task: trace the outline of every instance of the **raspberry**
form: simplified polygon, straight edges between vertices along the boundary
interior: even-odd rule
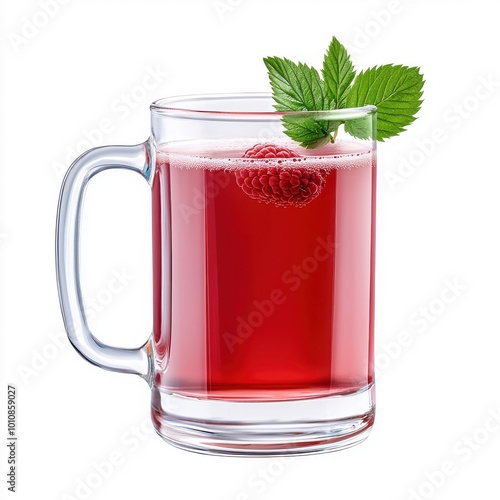
[[[325,184],[326,173],[324,169],[317,171],[311,171],[301,167],[288,168],[279,166],[276,161],[266,162],[265,159],[300,158],[299,154],[290,149],[272,144],[257,144],[244,153],[243,158],[262,159],[262,162],[255,161],[255,167],[239,169],[235,172],[237,185],[251,198],[266,203],[272,203],[278,206],[294,206],[303,207],[319,195]]]
[[[271,144],[257,144],[250,148],[244,153],[243,158],[288,158],[299,157],[300,155],[294,151],[290,149],[283,147]]]

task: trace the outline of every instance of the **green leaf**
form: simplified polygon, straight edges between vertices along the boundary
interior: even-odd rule
[[[324,82],[317,70],[303,63],[295,63],[285,58],[269,57],[264,59],[267,68],[275,102],[275,108],[279,111],[317,111],[365,106],[370,104],[377,106],[377,134],[376,139],[380,141],[399,134],[413,121],[422,104],[422,90],[424,81],[419,68],[399,65],[385,65],[371,68],[355,76],[354,68],[347,50],[334,36],[324,57],[322,72]],[[327,121],[320,115],[308,114],[304,116],[287,114],[282,119],[286,134],[305,148],[313,148],[334,140],[339,126],[344,123],[346,132],[359,139],[370,139],[373,132],[371,118],[366,117],[344,121]]]
[[[275,108],[279,111],[310,111],[329,110],[331,103],[327,95],[324,83],[321,79],[317,70],[301,63],[297,64],[289,60],[276,57],[271,57],[263,59],[267,68],[275,102]],[[285,132],[292,140],[299,142],[302,147],[311,148],[329,142],[331,138],[330,133],[332,129],[330,122],[323,120],[316,120],[310,116],[290,115],[284,115],[283,120]]]
[[[279,111],[283,111],[320,110],[329,109],[329,102],[326,95],[324,83],[321,79],[317,70],[301,63],[296,64],[286,58],[268,57],[263,60],[269,72],[269,76],[274,98],[276,103],[275,108]]]
[[[336,130],[342,122],[338,121],[329,121],[317,119],[313,117],[307,117],[291,114],[289,115],[284,115],[282,119],[286,134],[295,141],[299,143],[302,147],[311,149],[322,146],[330,142],[332,138],[331,134]]]
[[[370,116],[356,119],[352,119],[345,122],[345,126],[344,127],[345,131],[354,137],[365,140],[367,139],[371,139],[372,137],[373,124]]]
[[[355,76],[354,68],[349,55],[345,47],[340,43],[336,37],[333,37],[324,59],[322,71],[328,97],[334,109],[345,108],[351,84]]]
[[[346,102],[347,107],[358,107],[370,104],[377,106],[377,140],[380,141],[397,135],[405,130],[407,126],[415,120],[415,115],[420,109],[422,102],[421,98],[424,81],[419,68],[399,65],[383,65],[363,71],[355,78]],[[352,130],[347,130],[352,134]]]

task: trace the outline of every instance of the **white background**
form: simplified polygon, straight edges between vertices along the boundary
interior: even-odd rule
[[[18,386],[18,499],[138,498],[230,500],[327,498],[388,500],[499,498],[500,431],[499,356],[499,260],[500,167],[498,157],[500,76],[497,1],[392,1],[162,0],[52,0],[51,18],[43,14],[43,0],[1,2],[1,141],[0,254],[2,383],[0,441],[5,440],[7,382]],[[149,134],[149,102],[160,97],[185,93],[269,90],[262,56],[279,55],[319,66],[332,34],[349,46],[357,69],[390,62],[421,66],[426,79],[424,104],[418,119],[405,134],[379,146],[376,337],[377,341],[377,418],[371,437],[361,445],[345,451],[290,460],[209,457],[181,451],[166,444],[150,430],[148,388],[140,378],[105,372],[86,363],[64,340],[55,281],[53,244],[56,206],[63,169],[75,158],[71,151],[91,136],[95,145],[143,142]],[[96,299],[91,326],[102,340],[129,347],[143,342],[151,328],[149,186],[137,176],[114,172],[95,179],[87,195],[83,237],[83,283],[87,300]],[[6,445],[0,444],[0,497],[10,498],[6,482]],[[109,299],[108,285],[116,272],[128,275],[124,288]],[[152,69],[158,74],[155,89],[140,88],[145,77]],[[104,120],[106,132],[96,132]],[[113,460],[112,469],[101,464]]]

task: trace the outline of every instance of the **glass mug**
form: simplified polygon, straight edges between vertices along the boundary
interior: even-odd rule
[[[334,141],[315,149],[304,149],[285,135],[284,126],[306,129],[338,120],[365,131],[364,137],[375,137],[376,108],[372,106],[331,111],[274,112],[272,97],[266,94],[196,95],[162,99],[151,104],[152,134],[146,142],[133,146],[108,146],[90,150],[75,161],[65,177],[59,201],[57,232],[57,275],[62,312],[69,339],[78,352],[90,362],[110,370],[138,374],[148,382],[152,391],[152,419],[157,432],[169,443],[188,450],[219,455],[259,455],[310,454],[340,449],[359,443],[367,437],[374,420],[373,326],[376,145],[373,139],[354,139],[340,127]],[[107,346],[94,337],[86,322],[79,276],[79,223],[85,187],[94,174],[115,167],[139,172],[152,187],[153,289],[153,333],[141,348],[129,349]]]

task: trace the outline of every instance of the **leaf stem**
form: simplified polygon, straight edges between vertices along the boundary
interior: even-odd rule
[[[336,138],[338,134],[338,127],[334,132],[330,142],[333,143],[335,143]]]

